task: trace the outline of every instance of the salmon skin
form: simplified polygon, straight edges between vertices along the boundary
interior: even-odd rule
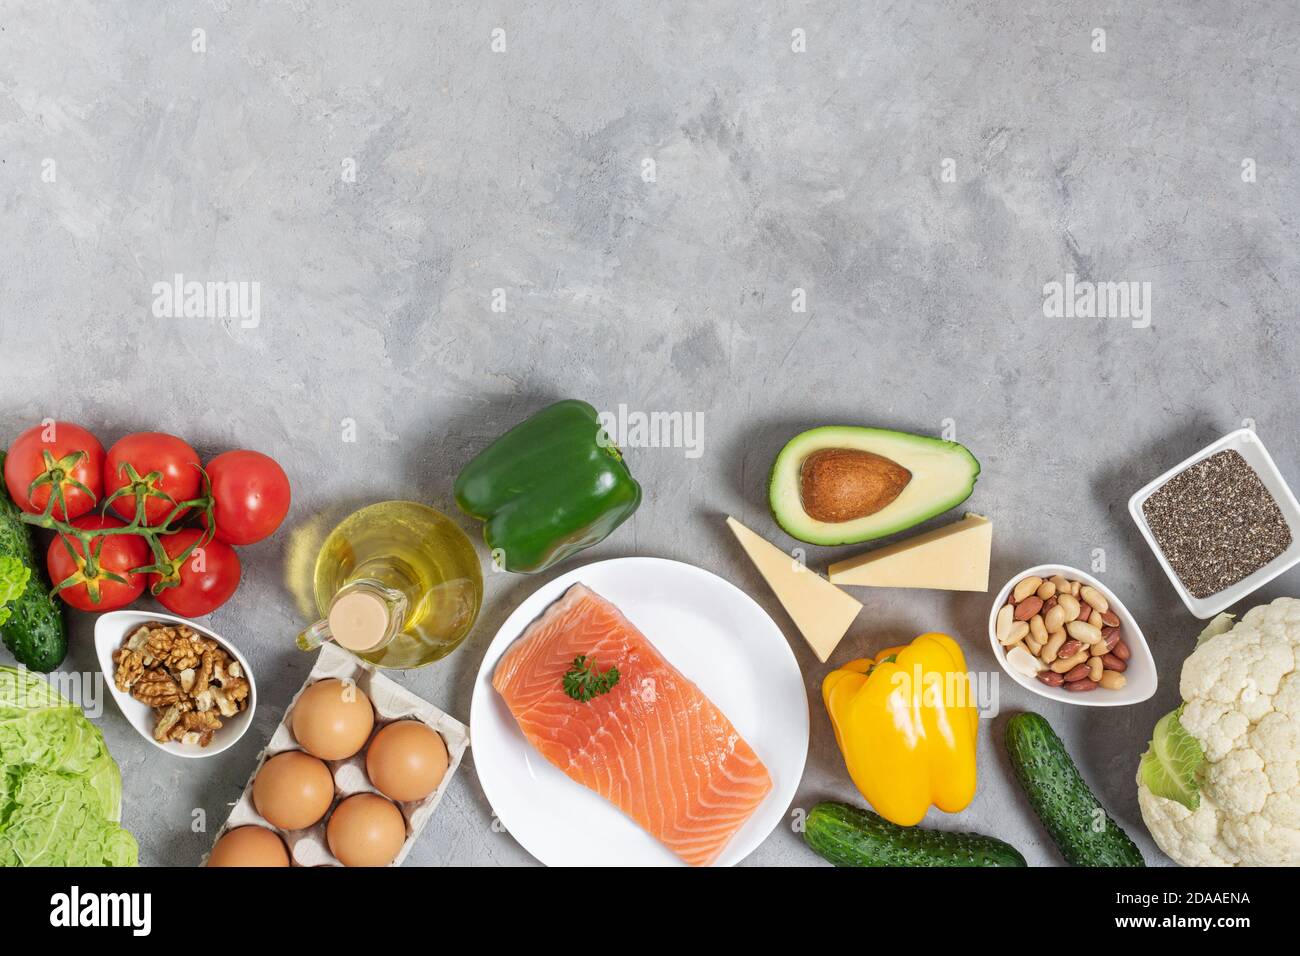
[[[576,584],[532,623],[498,662],[492,681],[531,744],[566,775],[606,798],[691,866],[713,862],[772,789],[771,777],[763,763],[727,718],[690,680],[683,676],[617,608],[582,584]],[[600,673],[617,666],[620,678],[610,691],[580,703],[563,690],[563,678],[581,654]]]

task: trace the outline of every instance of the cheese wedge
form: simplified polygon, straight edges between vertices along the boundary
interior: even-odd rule
[[[987,592],[993,525],[986,517],[969,513],[960,521],[910,539],[832,564],[829,569],[830,581],[835,584],[903,588],[921,588]]]
[[[862,604],[733,518],[728,516],[727,523],[753,563],[774,593],[820,661],[825,663],[861,609]]]

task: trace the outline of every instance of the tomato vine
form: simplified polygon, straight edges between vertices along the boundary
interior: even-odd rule
[[[145,540],[154,563],[129,570],[131,574],[159,574],[159,580],[150,591],[155,595],[179,584],[179,567],[197,550],[213,539],[216,527],[210,481],[206,471],[196,464],[201,474],[201,494],[195,498],[177,502],[160,487],[162,473],[155,470],[140,476],[130,464],[125,465],[128,482],[101,501],[85,485],[70,476],[87,453],[83,451],[74,452],[57,460],[48,450],[44,452],[45,470],[32,481],[27,494],[48,484],[51,494],[42,514],[21,514],[23,522],[57,533],[78,571],[59,582],[53,582],[52,594],[81,583],[108,580],[126,584],[123,576],[100,567],[100,555],[107,538],[118,535],[133,535]],[[119,527],[84,529],[54,515],[67,513],[64,491],[65,482],[97,501],[90,513],[111,517],[110,508],[114,501],[131,497],[135,501],[134,516]],[[202,535],[175,557],[169,557],[162,543],[162,539],[181,530],[194,515],[201,517]],[[163,521],[151,525],[146,518],[146,503],[152,499],[164,499],[173,505]],[[80,555],[72,545],[73,538],[82,546]],[[93,600],[99,602],[96,588]]]

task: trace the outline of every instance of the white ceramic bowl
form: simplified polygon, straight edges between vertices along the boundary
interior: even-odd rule
[[[1153,696],[1157,688],[1156,668],[1146,640],[1132,615],[1111,590],[1095,577],[1070,566],[1055,564],[1044,564],[1025,569],[1012,577],[999,591],[989,615],[989,637],[995,656],[1006,673],[1019,684],[1041,696],[1066,703],[1087,706],[1123,706],[1142,702]],[[1132,652],[1124,674],[1128,683],[1119,690],[1096,689],[1085,693],[1068,691],[1061,687],[1051,687],[1034,678],[1023,675],[1010,666],[1003,648],[996,636],[996,616],[1017,583],[1027,577],[1036,576],[1046,579],[1058,574],[1093,587],[1106,597],[1111,609],[1120,619],[1121,637]]]
[[[250,727],[257,702],[257,691],[253,673],[245,657],[229,642],[209,629],[192,621],[169,614],[132,610],[122,610],[101,614],[95,624],[94,639],[96,654],[108,689],[125,718],[141,736],[156,747],[178,757],[197,758],[214,756],[234,745]],[[113,677],[115,668],[112,656],[129,635],[142,625],[155,622],[186,625],[197,632],[218,642],[241,666],[251,689],[247,705],[237,716],[223,720],[223,726],[217,730],[208,746],[187,745],[176,742],[159,743],[152,735],[156,720],[154,710],[132,696],[117,690]]]
[[[1226,435],[1167,471],[1135,493],[1129,500],[1129,511],[1173,586],[1191,613],[1201,619],[1209,619],[1242,599],[1300,562],[1300,505],[1262,442],[1254,431],[1248,428],[1241,428]],[[1264,566],[1234,585],[1206,598],[1196,598],[1189,593],[1159,547],[1142,510],[1143,504],[1155,491],[1176,475],[1200,461],[1224,450],[1236,450],[1256,473],[1280,509],[1291,531],[1292,543],[1284,552]]]

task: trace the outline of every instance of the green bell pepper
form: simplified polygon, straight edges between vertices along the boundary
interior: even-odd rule
[[[636,510],[643,494],[618,449],[600,425],[595,408],[580,400],[566,400],[550,405],[502,435],[467,464],[458,475],[454,488],[457,505],[468,515],[484,522],[484,538],[497,565],[513,572],[539,572],[603,540]]]

